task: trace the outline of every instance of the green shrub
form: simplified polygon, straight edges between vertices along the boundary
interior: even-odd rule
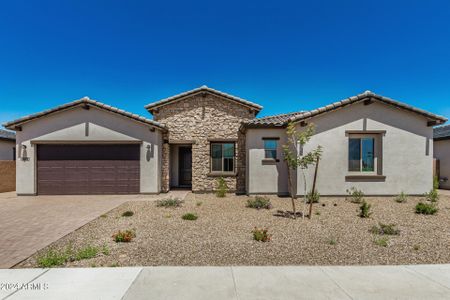
[[[319,203],[320,195],[318,191],[316,191],[318,190],[314,191],[314,194],[312,191],[307,194],[307,203],[310,204],[312,200],[313,203]]]
[[[379,223],[379,225],[378,226],[374,225],[370,230],[370,232],[374,234],[385,235],[398,235],[400,234],[400,230],[397,229],[395,224],[387,224]]]
[[[126,212],[122,213],[122,217],[130,217],[134,215],[134,212],[132,211],[124,211]]]
[[[403,203],[407,202],[408,195],[407,195],[402,191],[394,200],[398,203]]]
[[[101,251],[103,255],[108,255],[110,254],[110,250],[108,246],[105,244],[104,244]]]
[[[68,261],[69,257],[68,253],[54,250],[50,249],[52,250],[49,250],[45,253],[37,257],[37,262],[40,268],[47,268],[56,266],[60,266],[64,264]]]
[[[360,211],[359,216],[362,218],[369,218],[372,213],[370,210],[372,206],[365,201],[363,201],[360,207]]]
[[[271,236],[272,235],[268,234],[268,229],[264,228],[262,229],[255,227],[253,231],[252,230],[254,240],[264,242],[268,242],[271,240]]]
[[[197,201],[196,204],[197,207],[201,206],[203,203],[202,201]]]
[[[337,244],[337,240],[335,238],[331,238],[326,242],[330,245],[336,245]]]
[[[271,209],[272,207],[272,205],[269,198],[267,197],[257,196],[253,198],[255,199],[249,199],[248,198],[246,207],[260,209],[262,208],[267,209]]]
[[[197,220],[198,218],[198,216],[194,213],[187,213],[183,215],[182,218],[184,220]]]
[[[434,215],[438,210],[438,209],[433,203],[431,204],[420,202],[416,205],[415,210],[415,211],[417,214]]]
[[[416,252],[417,251],[420,249],[420,246],[418,245],[414,245],[413,248]]]
[[[159,207],[181,207],[184,202],[184,201],[178,198],[169,198],[168,199],[158,200],[156,203],[158,208]]]
[[[377,239],[376,240],[375,238],[374,243],[379,246],[386,247],[388,246],[388,241],[390,240],[386,237],[382,237]]]
[[[97,247],[93,247],[89,245],[77,251],[77,252],[75,256],[75,260],[79,261],[77,260],[89,259],[97,256],[99,250]]]
[[[434,203],[438,201],[439,199],[439,195],[437,190],[436,189],[432,189],[429,193],[425,193],[424,195],[427,201],[433,202]]]
[[[228,192],[228,187],[226,182],[224,178],[222,177],[221,177],[217,179],[217,185],[216,196],[219,197],[225,197],[227,192]]]
[[[364,198],[364,193],[360,190],[359,190],[354,187],[353,187],[349,189],[348,188],[347,192],[351,202],[359,204],[363,202]],[[345,198],[348,200],[348,197]]]
[[[433,189],[435,190],[439,189],[440,184],[439,179],[439,177],[438,176],[434,176],[433,179]]]
[[[113,234],[113,238],[116,243],[122,242],[124,243],[131,242],[134,237],[135,239],[136,235],[134,230],[130,230],[120,231],[120,229],[117,233]]]

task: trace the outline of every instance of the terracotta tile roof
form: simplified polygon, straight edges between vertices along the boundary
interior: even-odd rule
[[[252,119],[253,120],[246,121],[243,123],[247,126],[245,127],[249,127],[256,126],[254,127],[265,126],[282,127],[286,125],[287,121],[293,117],[300,115],[304,113],[304,111],[298,111],[300,112],[295,112],[275,115],[258,118]]]
[[[2,125],[6,128],[14,130],[15,127],[32,120],[46,116],[57,112],[75,107],[84,105],[91,106],[101,109],[124,116],[134,120],[145,124],[150,125],[159,129],[166,130],[165,126],[153,120],[128,112],[88,98],[89,97],[86,97],[58,106],[54,108],[26,116],[13,121],[8,122]]]
[[[288,122],[297,122],[328,112],[353,104],[364,101],[377,101],[385,103],[389,105],[415,113],[424,116],[437,125],[445,123],[447,120],[446,118],[406,104],[374,93],[370,91],[365,92],[360,94],[310,111],[301,112],[285,118],[280,118],[276,116],[271,117],[259,118],[244,122],[243,127],[273,127],[286,126]]]
[[[238,103],[242,105],[248,106],[254,109],[259,112],[263,107],[257,104],[241,98],[207,87],[205,85],[198,88],[185,92],[166,98],[150,104],[146,105],[145,108],[150,111],[158,107],[180,100],[186,97],[201,93],[206,92],[219,96]]]
[[[448,126],[442,126],[434,128],[434,139],[437,140],[450,139],[450,125],[446,125]]]
[[[0,129],[0,139],[7,140],[15,141],[16,137],[15,138],[15,133],[13,132]]]

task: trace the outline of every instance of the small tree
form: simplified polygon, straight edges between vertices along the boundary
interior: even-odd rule
[[[300,168],[303,176],[304,196],[303,214],[302,215],[304,218],[304,208],[307,201],[307,192],[306,171],[310,165],[316,164],[320,158],[322,153],[322,147],[320,146],[307,153],[303,153],[304,146],[309,142],[314,133],[315,128],[312,124],[308,125],[304,131],[298,132],[297,131],[294,123],[290,122],[287,127],[287,144],[283,145],[284,159],[288,168],[288,181],[292,205],[294,217],[296,219],[296,208],[295,204],[296,194],[295,187],[292,181],[292,173],[296,171]],[[313,193],[316,191],[310,191]]]

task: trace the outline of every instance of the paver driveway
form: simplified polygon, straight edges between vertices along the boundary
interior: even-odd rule
[[[10,268],[44,247],[64,236],[123,203],[129,201],[137,201],[153,200],[170,196],[166,194],[158,195],[122,195],[106,196],[102,195],[84,196],[31,196],[17,197],[13,191],[9,193],[0,193],[0,233],[2,237],[0,244],[0,268]],[[175,196],[185,197],[182,191],[177,191]]]

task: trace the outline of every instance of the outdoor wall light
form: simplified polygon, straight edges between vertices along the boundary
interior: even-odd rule
[[[22,161],[28,161],[29,159],[28,155],[27,154],[27,146],[25,145],[23,145],[21,146],[22,150],[22,158],[21,156]]]

